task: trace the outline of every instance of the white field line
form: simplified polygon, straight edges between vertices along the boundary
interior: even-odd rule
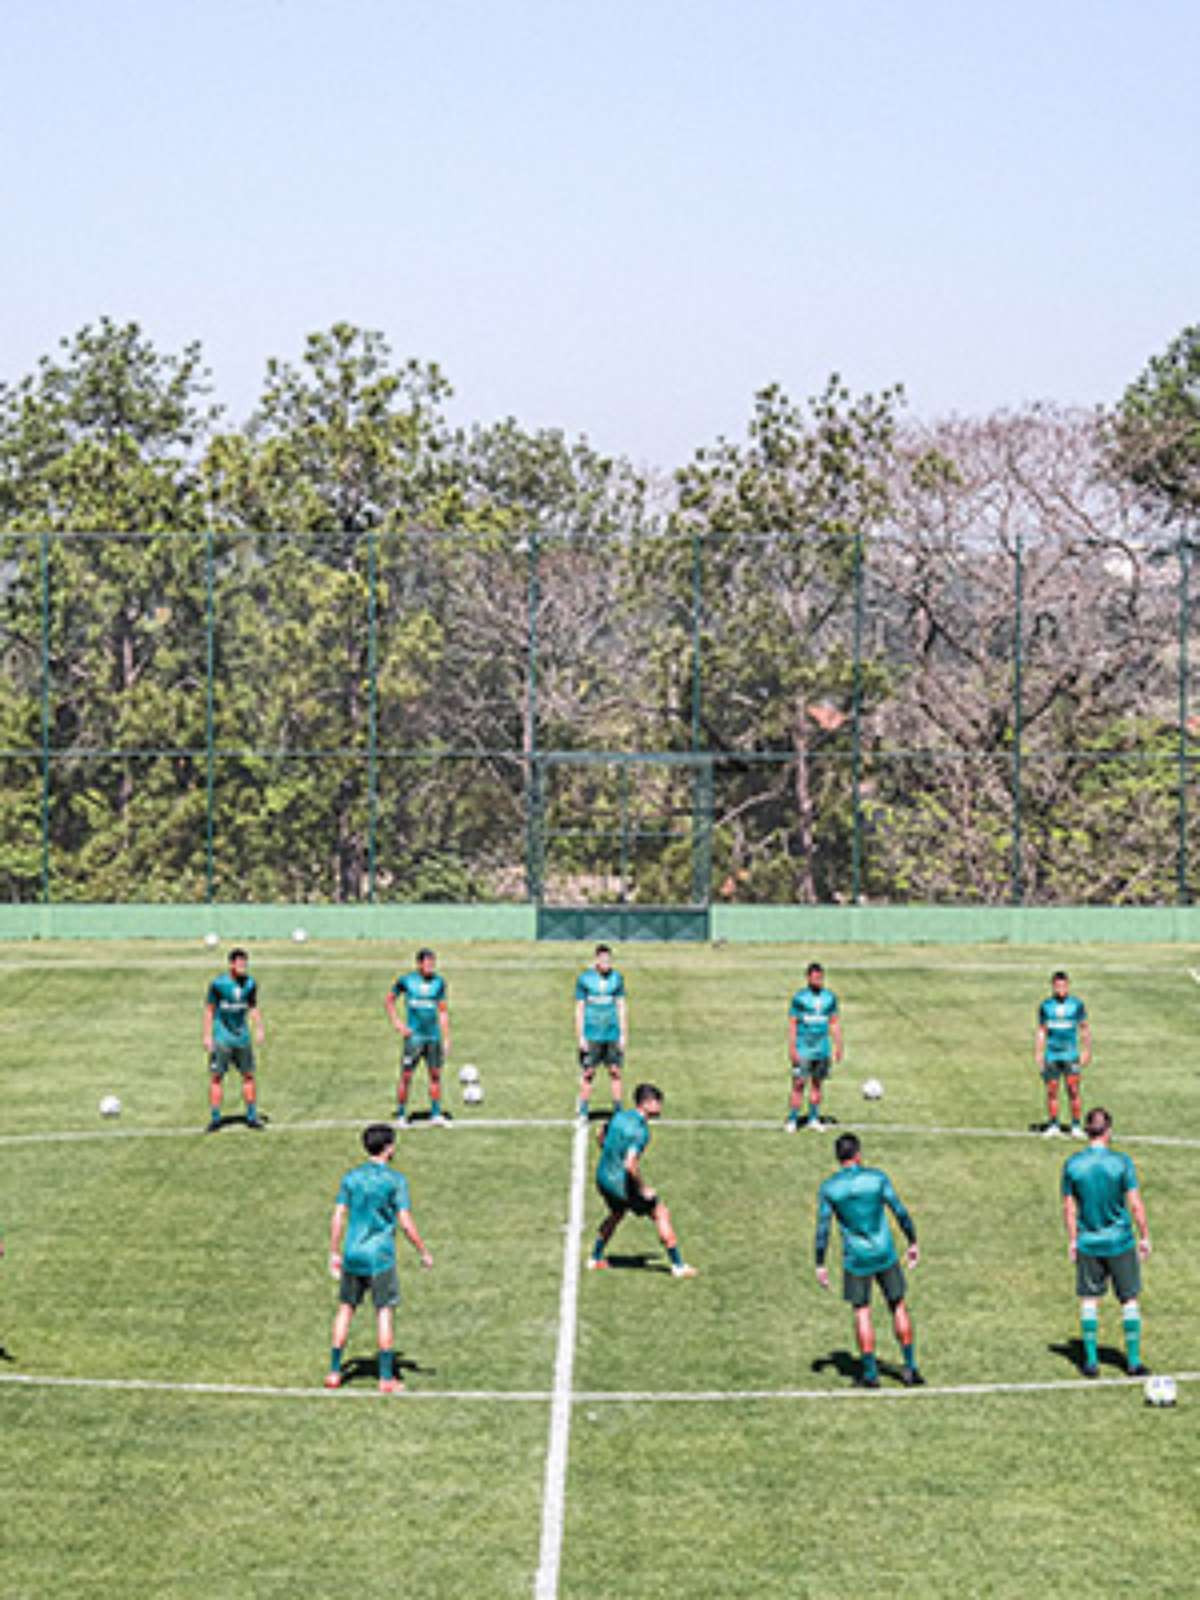
[[[574,1391],[568,1398],[571,1407],[613,1404],[728,1404],[810,1402],[889,1398],[910,1400],[1060,1392],[1091,1393],[1101,1390],[1144,1385],[1143,1379],[1124,1376],[1091,1380],[1078,1378],[1032,1382],[994,1382],[940,1386],[928,1385],[913,1390],[893,1385],[873,1392],[856,1388],[663,1391]],[[406,1390],[401,1397],[381,1396],[374,1384],[343,1388],[334,1395],[319,1386],[296,1387],[141,1379],[63,1377],[0,1372],[0,1384],[27,1389],[52,1389],[320,1401],[334,1407],[346,1399],[375,1400],[393,1405],[403,1402],[554,1404],[559,1396],[552,1390]],[[1200,1370],[1169,1373],[1178,1384],[1200,1383]]]
[[[535,1600],[554,1600],[558,1593],[563,1536],[572,1398],[572,1387],[576,1331],[588,1124],[581,1121],[576,1124],[572,1139],[569,1213],[565,1233],[558,1344],[556,1354],[549,1438],[545,1469],[539,1561],[534,1588]]]
[[[1042,1134],[1030,1130],[846,1121],[825,1129],[827,1136],[839,1131],[919,1137],[1040,1141]],[[110,1128],[0,1135],[0,1147],[147,1138],[196,1138],[202,1133],[198,1124],[185,1128]],[[471,1130],[559,1129],[575,1125],[576,1118],[466,1118],[459,1116],[450,1129],[435,1128],[426,1122],[418,1122],[398,1135],[400,1144],[413,1135],[435,1135],[452,1140]],[[694,1119],[662,1117],[659,1127],[692,1130],[781,1133],[782,1119]],[[361,1129],[369,1122],[388,1119],[365,1116],[355,1119],[326,1119],[291,1122],[269,1121],[271,1135]],[[1122,1133],[1118,1143],[1185,1149],[1200,1149],[1200,1138]],[[236,1138],[240,1132],[236,1126],[210,1137]],[[1073,1142],[1065,1137],[1054,1144],[1066,1151]],[[810,1140],[813,1136],[803,1130],[797,1137]]]
[[[1188,968],[1188,974],[1195,983],[1200,984],[1200,969],[1194,968]]]

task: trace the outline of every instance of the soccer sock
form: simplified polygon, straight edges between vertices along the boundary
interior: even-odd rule
[[[605,1241],[602,1236],[597,1235],[591,1253],[593,1261],[602,1259]]]
[[[330,1371],[337,1374],[341,1369],[344,1347],[331,1346]]]
[[[440,1090],[437,1097],[431,1096],[431,1114],[435,1117],[441,1115],[441,1101]]]
[[[911,1370],[915,1370],[916,1365],[915,1358],[915,1338],[912,1342],[902,1345],[902,1352],[904,1365]]]
[[[394,1376],[394,1350],[388,1349],[379,1351],[379,1377],[381,1381],[391,1380]]]
[[[875,1381],[878,1377],[878,1370],[875,1352],[862,1352],[863,1378],[868,1381]]]
[[[1123,1326],[1127,1363],[1131,1367],[1139,1366],[1141,1362],[1141,1323],[1140,1310],[1126,1308],[1123,1312]]]
[[[1085,1365],[1094,1366],[1098,1363],[1098,1315],[1094,1312],[1081,1314],[1081,1329],[1084,1351]]]
[[[809,1105],[809,1121],[820,1122],[820,1111],[821,1101],[812,1099]]]
[[[678,1267],[683,1265],[683,1259],[677,1244],[666,1247],[672,1266]]]

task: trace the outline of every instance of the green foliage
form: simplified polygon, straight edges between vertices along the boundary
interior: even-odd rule
[[[1200,324],[1184,328],[1161,355],[1153,357],[1141,375],[1125,391],[1114,422],[1118,462],[1135,483],[1165,505],[1172,517],[1190,517],[1200,512]]]

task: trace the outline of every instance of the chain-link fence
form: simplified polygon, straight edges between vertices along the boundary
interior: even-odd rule
[[[1190,544],[1175,535],[1140,541],[1032,526],[989,533],[946,528],[815,539],[801,533],[479,537],[461,533],[229,536],[222,534],[0,535],[0,891],[8,901],[480,901],[661,904],[727,902],[1159,903],[1191,900],[1196,845]]]

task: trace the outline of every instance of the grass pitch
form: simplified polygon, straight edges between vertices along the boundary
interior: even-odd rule
[[[352,1333],[349,1393],[321,1392],[334,1292],[325,1274],[326,1231],[339,1175],[360,1158],[356,1130],[393,1110],[398,1042],[385,1023],[383,993],[412,952],[367,945],[263,946],[251,952],[269,1035],[259,1076],[270,1132],[199,1135],[207,1116],[199,1020],[212,954],[183,945],[61,945],[0,948],[0,1220],[9,1253],[0,1266],[0,1378],[36,1377],[44,1386],[0,1382],[7,1493],[0,1533],[6,1597],[332,1595],[381,1574],[415,1597],[531,1595],[538,1558],[570,1192],[574,977],[591,953],[555,946],[444,946],[457,1064],[478,1063],[487,1095],[478,1111],[455,1105],[458,1127],[403,1134],[397,1156],[437,1266],[423,1274],[402,1239],[398,1341],[409,1397],[375,1397],[370,1308]],[[798,1596],[877,1588],[903,1595],[1065,1595],[1093,1584],[1100,1559],[1106,1593],[1188,1594],[1199,1558],[1200,1448],[1188,1383],[1174,1413],[1148,1411],[1138,1389],[1075,1381],[1077,1318],[1060,1217],[1057,1176],[1071,1145],[1026,1136],[1043,1103],[1032,1061],[1033,1015],[1061,951],[841,948],[824,954],[848,1043],[827,1100],[832,1115],[862,1131],[867,1159],[888,1168],[919,1226],[924,1260],[909,1280],[920,1362],[932,1387],[1063,1384],[1025,1392],[903,1393],[889,1375],[895,1344],[877,1311],[886,1394],[854,1393],[850,1314],[814,1286],[811,1255],[815,1188],[834,1166],[829,1135],[784,1136],[786,1009],[808,949],[629,947],[617,953],[630,989],[630,1079],[655,1078],[668,1099],[646,1161],[701,1277],[672,1282],[649,1224],[628,1219],[614,1240],[615,1270],[580,1276],[559,1591],[562,1596]],[[1118,1143],[1137,1160],[1155,1244],[1143,1295],[1146,1359],[1159,1371],[1197,1368],[1193,1309],[1200,1303],[1194,1053],[1200,991],[1178,949],[1072,949],[1073,988],[1087,1001],[1097,1046],[1084,1097],[1114,1110]],[[1119,1320],[1111,1300],[1101,1310],[1104,1373],[1121,1374]],[[47,1380],[213,1386],[209,1389],[45,1386]],[[591,1147],[581,1252],[598,1217]],[[119,1125],[102,1124],[95,1107],[111,1091],[126,1107]],[[884,1102],[865,1105],[856,1088],[870,1074],[885,1082]]]

